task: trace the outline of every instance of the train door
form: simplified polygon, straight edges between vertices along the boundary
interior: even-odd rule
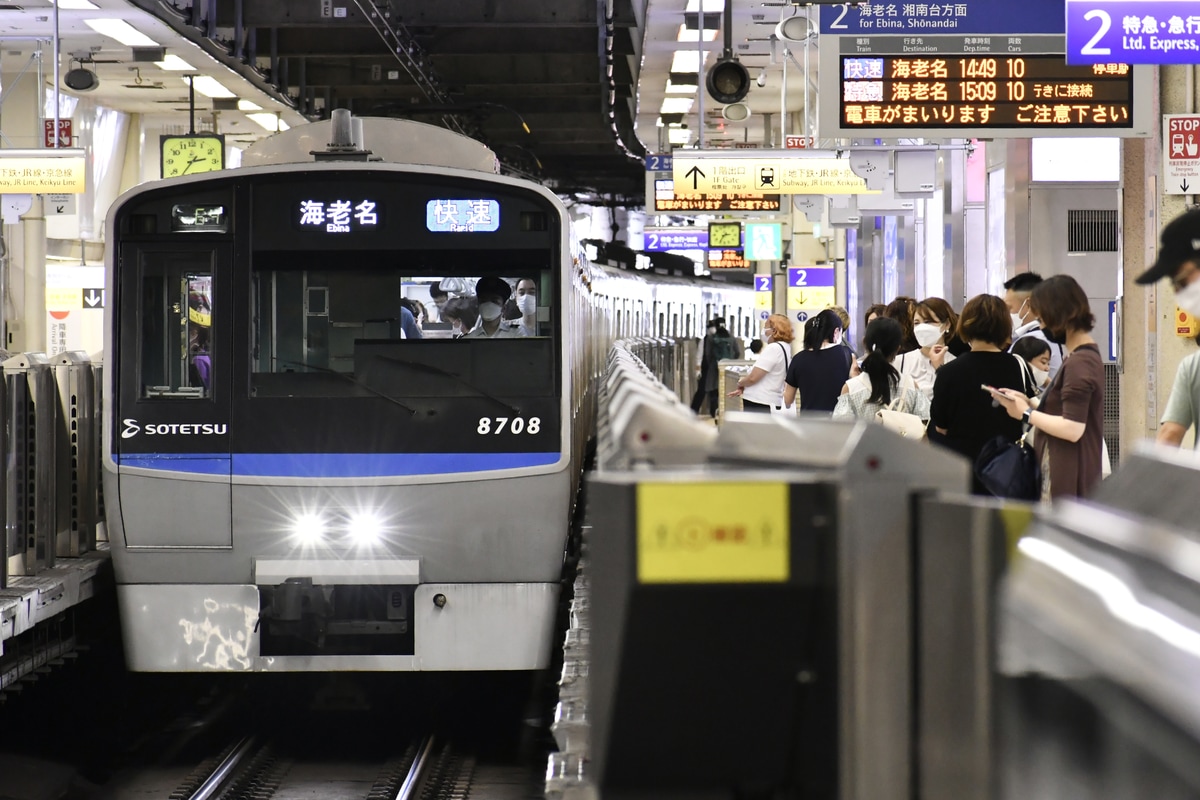
[[[231,547],[231,459],[229,430],[231,402],[229,270],[232,248],[229,243],[193,240],[183,243],[123,244],[119,253],[116,350],[116,399],[111,453],[116,464],[127,547]]]

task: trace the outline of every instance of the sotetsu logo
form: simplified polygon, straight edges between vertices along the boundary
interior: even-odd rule
[[[137,420],[128,418],[121,420],[125,426],[121,433],[121,438],[128,439],[142,433],[149,435],[198,435],[202,436],[223,435],[227,434],[227,425],[211,423],[169,423],[140,425]]]

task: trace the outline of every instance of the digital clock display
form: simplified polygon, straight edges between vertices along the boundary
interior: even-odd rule
[[[883,55],[861,56],[840,56],[840,127],[853,130],[1026,128],[1031,129],[1128,129],[1134,126],[1133,71],[1128,64],[1067,65],[1062,55],[978,56],[954,55],[902,56]]]

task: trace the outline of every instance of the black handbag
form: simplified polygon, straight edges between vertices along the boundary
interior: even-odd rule
[[[1016,442],[999,435],[985,444],[975,462],[974,472],[981,484],[994,496],[1004,498],[1035,501],[1041,498],[1041,470],[1032,447],[1026,441],[1026,436],[1022,435]]]

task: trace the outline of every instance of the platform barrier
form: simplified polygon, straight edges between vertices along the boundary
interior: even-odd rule
[[[1200,791],[1200,514],[1192,487],[1200,485],[1200,454],[1146,449],[1121,468],[1090,500],[1046,507],[970,497],[968,463],[947,451],[904,439],[875,424],[731,412],[720,429],[697,419],[628,348],[616,347],[604,379],[598,471],[588,476],[588,531],[572,612],[555,735],[561,747],[547,770],[550,797],[835,798],[839,800],[1012,800],[1034,797],[1196,797]]]

